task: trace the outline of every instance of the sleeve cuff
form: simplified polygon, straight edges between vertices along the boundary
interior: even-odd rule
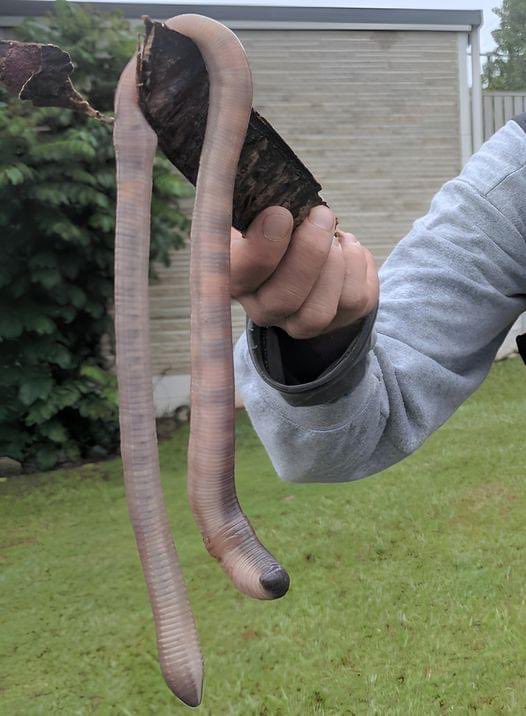
[[[266,383],[280,393],[286,402],[292,406],[312,406],[330,403],[340,398],[362,379],[365,373],[366,363],[365,358],[374,343],[374,325],[378,308],[361,320],[357,330],[350,339],[350,343],[338,359],[334,361],[314,380],[299,384],[287,384],[285,377],[287,373],[280,347],[278,335],[275,328],[258,326],[251,321],[247,321],[247,340],[250,357],[257,372]]]

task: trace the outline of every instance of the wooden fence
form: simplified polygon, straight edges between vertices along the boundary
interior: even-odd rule
[[[526,112],[526,92],[485,91],[483,94],[483,119],[484,141],[488,139],[510,119],[519,113]]]

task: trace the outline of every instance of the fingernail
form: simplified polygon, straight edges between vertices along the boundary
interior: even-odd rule
[[[348,242],[356,244],[360,244],[358,240],[353,234],[345,232],[339,231],[337,231],[336,234],[342,243],[343,242]]]
[[[335,223],[335,218],[333,212],[328,207],[321,205],[312,208],[309,214],[309,220],[318,227],[325,230],[330,230],[334,229]]]
[[[290,229],[290,220],[288,215],[278,213],[270,214],[264,218],[263,225],[263,234],[265,238],[271,241],[279,241],[284,240],[288,236]]]

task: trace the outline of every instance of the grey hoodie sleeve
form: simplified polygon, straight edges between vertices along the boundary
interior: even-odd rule
[[[415,223],[410,233],[395,248],[381,270],[381,298],[371,346],[347,379],[344,392],[323,405],[293,407],[257,373],[249,354],[245,335],[238,342],[235,353],[237,384],[255,429],[266,448],[276,470],[283,479],[298,482],[339,482],[357,479],[381,471],[415,451],[483,381],[509,328],[526,306],[526,135],[518,122],[510,121],[472,157],[459,177],[445,184],[435,197],[427,215]]]

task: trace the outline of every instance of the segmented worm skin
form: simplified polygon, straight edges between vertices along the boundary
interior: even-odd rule
[[[203,667],[197,634],[164,504],[159,469],[150,366],[148,278],[152,168],[157,141],[154,133],[146,122],[137,104],[136,63],[134,58],[122,73],[117,90],[114,138],[117,163],[117,206],[115,256],[115,321],[117,370],[119,389],[121,445],[127,502],[148,590],[156,627],[158,651],[162,673],[172,691],[186,704],[196,706],[201,700]]]
[[[230,299],[230,239],[233,191],[238,161],[248,125],[252,103],[252,81],[244,50],[235,35],[221,24],[199,15],[182,15],[167,21],[166,26],[192,39],[201,51],[209,75],[210,95],[206,133],[201,156],[191,235],[191,426],[188,463],[188,492],[192,510],[209,552],[219,561],[239,591],[259,599],[274,599],[288,591],[289,576],[260,543],[237,501],[234,482],[234,439],[235,419]],[[202,663],[196,631],[164,505],[159,471],[151,378],[148,302],[148,269],[152,167],[157,140],[138,107],[135,59],[123,71],[117,90],[114,140],[117,160],[117,211],[115,277],[115,303],[117,366],[120,402],[121,448],[123,458],[127,500],[155,620],[161,669],[167,682],[176,695],[189,705],[200,704],[202,685]]]
[[[238,503],[234,481],[235,411],[230,302],[230,245],[233,194],[238,162],[249,122],[253,98],[251,74],[243,47],[234,33],[219,23],[198,15],[182,15],[167,21],[166,26],[194,40],[203,57],[209,77],[210,89],[207,124],[199,168],[191,233],[190,287],[191,293],[191,415],[188,463],[188,492],[191,507],[208,551],[218,559],[236,587],[249,596],[261,599],[274,599],[286,593],[289,585],[289,576],[260,543]]]

